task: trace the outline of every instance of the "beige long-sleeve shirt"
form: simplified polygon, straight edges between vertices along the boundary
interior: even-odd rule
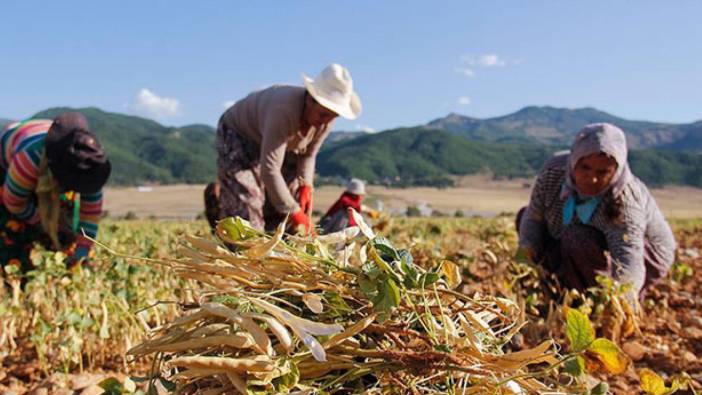
[[[298,156],[297,169],[298,176],[302,177],[306,184],[312,185],[315,169],[316,156],[331,127],[331,123],[323,126],[317,130],[313,128],[304,132],[299,130],[305,99],[305,88],[296,86],[282,85],[276,85],[254,92],[227,109],[221,119],[227,129],[232,130],[260,145],[261,177],[269,197],[276,210],[282,213],[292,213],[299,210],[299,206],[290,192],[282,175],[281,170],[286,153],[293,153]]]

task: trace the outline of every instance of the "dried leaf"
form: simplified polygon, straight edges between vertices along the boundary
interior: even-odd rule
[[[247,394],[247,389],[246,380],[242,379],[239,375],[233,372],[227,372],[226,375],[229,380],[236,389],[242,394]]]
[[[285,224],[281,223],[278,227],[274,235],[267,242],[256,245],[243,252],[247,258],[258,259],[268,256],[282,239],[285,229]]]
[[[594,355],[604,366],[611,374],[618,374],[624,372],[628,365],[628,359],[620,349],[613,343],[609,340],[604,338],[596,338],[586,350]]]
[[[109,333],[109,329],[108,310],[106,305],[104,301],[102,303],[101,301],[102,314],[103,314],[102,318],[102,322],[100,327],[99,336],[102,339],[107,339],[110,337]]]
[[[440,271],[443,275],[446,281],[448,286],[453,289],[457,287],[462,281],[460,267],[456,264],[448,260],[443,260],[440,266]]]
[[[664,395],[669,393],[672,388],[666,387],[664,380],[656,373],[649,369],[644,368],[639,371],[639,373],[641,384],[641,388],[646,394],[653,395]]]
[[[352,208],[348,209],[352,216],[356,224],[359,228],[361,232],[364,236],[370,240],[374,238],[375,234],[372,230],[366,223],[362,216]]]
[[[159,345],[149,348],[149,352],[176,352],[192,350],[203,348],[226,346],[239,349],[243,349],[253,347],[254,341],[250,335],[241,333],[241,334],[214,336],[210,336],[190,339],[183,341]]]
[[[372,313],[361,320],[350,326],[345,330],[341,333],[334,336],[328,340],[323,345],[325,349],[331,348],[342,343],[345,340],[352,337],[366,329],[375,319],[379,313]]]
[[[340,231],[324,235],[318,236],[317,240],[324,244],[328,244],[345,243],[354,238],[360,233],[360,228],[357,226],[352,226],[344,229]]]
[[[180,357],[173,359],[168,362],[171,366],[176,366],[195,369],[217,370],[224,373],[229,372],[237,373],[256,372],[266,372],[274,369],[274,365],[268,358],[259,356],[254,358],[233,358],[221,357],[199,356],[188,356],[186,357]]]
[[[271,331],[276,337],[281,344],[287,352],[293,352],[293,343],[292,338],[290,334],[280,322],[273,317],[268,315],[262,314],[249,314],[248,316],[264,321],[268,326]]]
[[[216,303],[209,303],[204,305],[203,304],[203,309],[209,313],[229,320],[235,323],[251,334],[256,344],[257,349],[262,353],[269,355],[273,355],[273,351],[270,339],[268,337],[265,331],[250,318],[240,316],[237,312],[224,305]]]
[[[499,356],[490,356],[485,359],[503,369],[516,371],[528,365],[545,362],[552,364],[559,362],[554,356],[554,354],[546,354],[546,351],[551,347],[553,343],[550,339],[533,348],[512,353]]]
[[[291,323],[298,325],[305,331],[314,335],[323,336],[333,335],[344,330],[343,326],[336,324],[325,324],[312,321],[296,316],[281,308],[265,301],[258,299],[252,298],[251,302],[277,318],[282,322],[288,325]]]
[[[294,315],[268,302],[258,299],[252,298],[251,302],[275,317],[283,323],[289,326],[308,348],[315,359],[321,362],[326,361],[326,354],[323,347],[312,335],[331,335],[343,331],[343,326],[336,324],[332,325],[313,322]]]
[[[324,309],[321,298],[318,294],[307,293],[302,296],[302,300],[309,309],[316,314],[322,313]]]

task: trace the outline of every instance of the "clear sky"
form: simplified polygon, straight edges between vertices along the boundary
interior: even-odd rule
[[[365,111],[357,121],[337,121],[336,129],[386,128],[420,124],[452,112],[479,117],[503,115],[529,105],[551,105],[561,107],[592,106],[626,118],[676,122],[702,120],[702,1],[371,1],[6,1],[0,3],[0,117],[22,118],[53,105],[96,106],[106,110],[147,116],[169,125],[200,123],[215,124],[226,103],[240,98],[252,90],[275,83],[301,84],[300,73],[314,75],[331,61],[349,67]]]

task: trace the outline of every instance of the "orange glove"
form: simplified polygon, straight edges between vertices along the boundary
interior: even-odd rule
[[[303,210],[299,210],[290,216],[290,227],[293,231],[297,231],[301,225],[305,227],[305,234],[309,234],[312,228],[312,224],[309,216],[307,216]]]
[[[312,209],[312,186],[304,184],[300,186],[298,190],[298,201],[302,212],[304,212],[307,216],[311,215]]]

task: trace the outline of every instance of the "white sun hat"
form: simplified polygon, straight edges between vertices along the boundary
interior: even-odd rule
[[[348,192],[357,195],[366,195],[365,184],[362,180],[356,178],[352,178],[348,183],[346,187],[346,192]]]
[[[314,80],[304,74],[302,76],[304,84],[307,90],[317,102],[326,108],[333,111],[344,118],[352,120],[357,118],[360,114],[362,110],[360,99],[357,94],[353,91],[353,82],[349,72],[346,68],[336,63],[332,63],[320,72]]]

